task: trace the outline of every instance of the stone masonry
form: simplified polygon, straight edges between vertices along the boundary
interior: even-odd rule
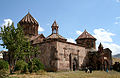
[[[103,46],[100,44],[98,51],[96,49],[96,45],[95,41],[98,40],[95,38],[85,30],[76,40],[76,43],[67,42],[67,39],[58,34],[59,27],[55,20],[51,27],[52,29],[52,33],[48,36],[46,37],[42,34],[38,34],[38,26],[39,26],[38,22],[34,19],[30,13],[28,13],[19,23],[23,28],[23,29],[25,36],[26,37],[31,41],[31,45],[35,47],[35,46],[39,46],[39,53],[34,56],[41,60],[41,62],[45,65],[45,69],[48,71],[57,71],[74,70],[79,70],[90,66],[96,70],[103,70],[110,69],[112,65],[112,54],[111,56],[112,51],[109,49],[103,49]]]

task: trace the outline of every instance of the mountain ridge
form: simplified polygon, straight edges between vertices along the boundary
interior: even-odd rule
[[[114,58],[120,58],[120,54],[115,54],[117,55],[113,55]]]

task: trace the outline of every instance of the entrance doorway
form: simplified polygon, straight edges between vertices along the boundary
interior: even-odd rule
[[[104,63],[104,70],[106,71],[107,70],[109,65],[107,60],[105,60]]]
[[[79,65],[77,57],[76,58],[74,54],[73,56],[70,52],[69,58],[69,62],[70,70],[73,70],[74,71],[79,69]]]
[[[73,71],[77,70],[78,68],[78,61],[75,57],[73,60]]]

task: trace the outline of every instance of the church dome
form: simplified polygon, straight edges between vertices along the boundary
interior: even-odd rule
[[[95,38],[85,30],[76,40],[83,39],[95,39],[96,41],[96,38]]]
[[[22,21],[21,19],[19,23],[22,24],[26,23],[31,24],[39,25],[37,21],[33,18],[31,14],[28,12],[28,14],[22,18]]]
[[[33,18],[31,14],[28,12],[28,14],[23,17],[19,22],[20,26],[24,28],[23,29],[25,36],[31,37],[34,36],[38,35],[38,29],[39,25],[37,21]]]
[[[95,45],[96,38],[95,38],[85,30],[76,40],[77,44],[78,44],[83,47],[91,49],[89,48],[92,48],[96,49],[96,43]]]

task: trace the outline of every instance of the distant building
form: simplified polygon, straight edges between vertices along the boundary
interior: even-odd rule
[[[104,49],[102,44],[100,43],[99,47],[98,48],[98,52],[96,49],[96,41],[97,39],[95,38],[85,30],[76,40],[76,45],[75,43],[67,42],[67,39],[60,35],[58,31],[59,29],[59,27],[55,20],[51,27],[52,29],[52,33],[48,36],[46,37],[42,34],[38,34],[38,26],[39,26],[38,22],[34,19],[30,13],[27,14],[27,15],[23,17],[23,18],[19,23],[23,28],[24,33],[27,38],[29,38],[33,46],[39,46],[39,50],[40,54],[36,54],[35,57],[39,58],[41,61],[45,66],[46,70],[51,71],[69,70],[74,70],[72,69],[78,70],[87,67],[92,66],[93,69],[103,70],[110,69],[112,64],[112,54],[111,56],[112,51],[108,48]]]
[[[0,59],[4,58],[3,57],[3,55],[1,51],[0,53]]]
[[[8,52],[3,50],[1,51],[0,52],[0,59],[4,59],[4,60],[8,61]]]

